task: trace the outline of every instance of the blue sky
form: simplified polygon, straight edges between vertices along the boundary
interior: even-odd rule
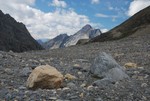
[[[67,5],[64,9],[72,9],[79,14],[88,16],[91,22],[95,23],[99,23],[101,25],[95,27],[101,27],[105,28],[110,29],[119,24],[128,18],[130,16],[127,16],[126,11],[128,10],[129,6],[129,5],[132,0],[99,0],[93,4],[91,0],[63,0],[65,1]],[[42,10],[42,11],[47,12],[54,12],[57,8],[54,6],[50,6],[46,4],[50,3],[46,1],[48,0],[37,0],[35,7]],[[98,16],[98,14],[100,15],[101,13],[101,16]]]
[[[35,39],[40,39],[47,38],[51,39],[62,33],[68,33],[66,34],[71,35],[73,34],[82,28],[84,25],[89,24],[94,28],[98,28],[103,32],[107,31],[114,27],[118,25],[145,7],[150,6],[150,0],[10,0],[0,0],[0,8],[4,13],[8,13],[18,21],[24,23],[31,34]]]

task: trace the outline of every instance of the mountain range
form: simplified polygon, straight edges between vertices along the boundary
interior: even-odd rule
[[[99,35],[101,35],[101,33],[100,29],[95,29],[91,27],[92,26],[88,24],[86,25],[80,30],[74,34],[70,36],[69,36],[66,34],[61,34],[50,40],[43,45],[44,48],[48,49],[61,48],[70,46],[75,45],[77,44],[79,40],[83,40],[84,39],[88,40],[93,38]]]
[[[43,49],[41,45],[38,44],[36,40],[32,37],[27,29],[23,23],[20,23],[18,22],[8,14],[4,14],[1,10],[0,13],[0,50],[5,51],[11,51],[9,50],[16,52],[21,52],[33,50],[39,50]]]

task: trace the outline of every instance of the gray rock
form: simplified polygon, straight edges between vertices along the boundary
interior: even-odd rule
[[[106,75],[106,78],[110,79],[114,82],[125,79],[125,78],[129,78],[129,77],[122,69],[118,68],[114,68],[110,69]]]
[[[112,83],[111,79],[106,78],[101,80],[96,80],[95,83],[94,81],[92,85],[95,86],[102,87],[102,88],[107,86],[111,84],[112,84]]]
[[[67,88],[68,86],[71,90],[72,89],[76,90],[77,88],[77,86],[73,83],[71,82],[67,84]]]
[[[32,69],[28,67],[23,68],[20,72],[20,76],[25,77],[29,76],[29,75],[32,71]]]
[[[4,55],[0,54],[0,58],[4,57],[2,56]]]
[[[113,81],[116,81],[121,80],[125,78],[129,78],[129,77],[124,71],[122,67],[109,55],[108,55],[104,52],[103,52],[99,54],[98,57],[95,58],[93,63],[92,64],[90,68],[90,72],[95,76],[101,78],[107,78]]]
[[[12,95],[8,93],[7,95],[6,93],[5,99],[10,101],[12,99]]]
[[[94,101],[104,101],[100,98],[95,98]]]
[[[21,86],[20,85],[19,90],[25,90],[27,88],[23,86]]]

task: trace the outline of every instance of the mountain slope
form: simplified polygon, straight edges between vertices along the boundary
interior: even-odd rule
[[[43,49],[42,46],[39,45],[36,41],[37,40],[34,40],[28,31],[23,23],[19,23],[13,18],[8,14],[4,14],[1,10],[0,12],[0,50],[4,51],[8,51],[11,50],[15,52],[20,52],[32,50],[39,50]]]
[[[59,35],[45,43],[44,43],[43,47],[46,49],[49,49],[60,48],[64,47],[64,44],[69,37],[67,34],[61,34]]]
[[[64,45],[66,47],[74,45],[76,45],[79,40],[82,39],[88,39],[93,38],[101,34],[101,31],[98,29],[94,29],[89,25],[88,24],[86,25],[80,30],[76,33],[68,38],[68,39]]]
[[[87,39],[88,40],[97,36],[101,34],[101,33],[100,29],[94,29],[89,25],[88,24],[83,27],[83,28],[73,35],[69,36],[66,34],[61,34],[52,39],[45,43],[44,43],[43,47],[47,49],[50,49],[61,48],[70,46],[75,45],[77,44],[79,40]]]
[[[123,38],[130,35],[135,33],[137,30],[138,28],[138,30],[143,28],[143,26],[146,26],[150,24],[150,6],[146,8],[137,13],[130,18],[129,19],[118,26],[109,31],[105,33],[90,40],[89,42],[98,42],[107,41],[114,40],[118,39]]]

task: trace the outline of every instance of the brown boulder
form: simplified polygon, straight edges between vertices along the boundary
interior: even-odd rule
[[[27,84],[26,84],[28,88],[33,89],[39,88],[48,89],[58,88],[61,87],[63,80],[63,75],[55,68],[51,66],[47,65],[41,65],[43,66],[39,66],[35,68],[29,76],[27,80]]]

